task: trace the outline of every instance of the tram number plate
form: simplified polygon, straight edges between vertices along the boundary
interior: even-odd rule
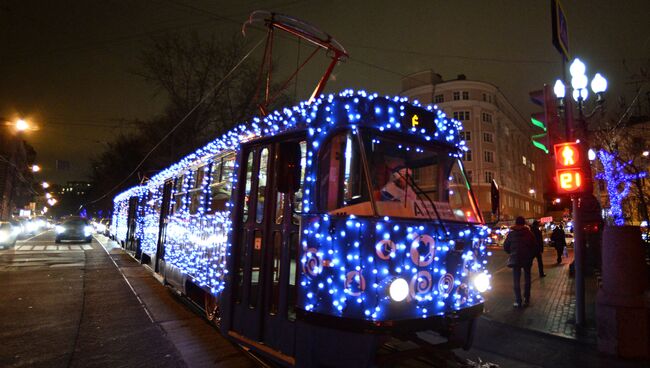
[[[254,243],[254,249],[257,250],[261,250],[262,246],[262,238],[260,237],[256,237]]]

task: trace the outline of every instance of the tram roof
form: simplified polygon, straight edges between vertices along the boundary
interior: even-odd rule
[[[435,105],[422,106],[417,100],[410,101],[405,97],[398,96],[392,97],[348,89],[336,94],[322,95],[310,104],[303,102],[293,107],[275,111],[263,118],[255,117],[247,124],[240,124],[152,177],[146,184],[129,188],[116,196],[114,202],[119,202],[134,196],[141,195],[194,166],[200,165],[216,155],[229,151],[241,144],[257,138],[268,137],[298,129],[307,129],[311,136],[324,136],[333,128],[344,126],[356,126],[372,127],[381,131],[395,131],[413,135],[425,140],[440,143],[457,148],[456,156],[460,157],[461,151],[467,150],[465,142],[460,139],[459,133],[463,128],[461,122],[449,118]]]

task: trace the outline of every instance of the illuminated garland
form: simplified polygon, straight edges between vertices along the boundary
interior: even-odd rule
[[[633,161],[624,162],[620,161],[616,152],[610,152],[603,150],[599,150],[598,155],[605,171],[596,175],[597,178],[606,181],[608,194],[610,203],[610,213],[613,219],[615,226],[624,226],[625,220],[622,208],[622,202],[629,193],[632,181],[646,177],[648,173],[644,172],[636,174],[630,174],[625,172],[625,167],[631,164]]]
[[[325,314],[370,320],[398,319],[438,315],[481,303],[482,297],[472,284],[473,276],[486,275],[487,252],[483,243],[489,232],[486,227],[466,224],[448,224],[446,234],[440,226],[429,222],[415,227],[413,222],[380,218],[335,217],[314,213],[316,174],[314,163],[317,150],[332,129],[344,126],[352,127],[371,126],[383,131],[397,131],[413,135],[425,140],[439,142],[451,148],[450,156],[457,158],[468,149],[460,138],[461,123],[447,118],[442,111],[430,105],[423,108],[434,115],[433,132],[417,126],[417,121],[408,128],[401,126],[407,107],[420,105],[403,97],[381,97],[376,94],[347,90],[337,95],[322,96],[309,105],[303,103],[290,109],[275,112],[262,119],[256,118],[248,125],[240,125],[154,176],[143,186],[131,188],[115,197],[114,223],[116,234],[124,234],[129,198],[152,194],[140,223],[143,249],[145,253],[155,253],[160,214],[154,204],[162,199],[162,188],[166,180],[185,175],[183,187],[172,192],[171,205],[176,210],[169,216],[164,253],[166,263],[178,268],[196,283],[217,295],[224,287],[227,259],[230,255],[232,226],[230,210],[207,214],[204,209],[210,208],[210,161],[217,155],[234,151],[244,142],[298,128],[307,128],[307,148],[305,164],[305,180],[302,191],[302,247],[299,282],[298,305],[306,310]],[[406,280],[409,290],[407,302],[397,309],[387,296],[387,288],[397,278]],[[190,214],[191,189],[201,187],[198,213]],[[203,166],[203,180],[197,187],[192,169]],[[229,190],[235,192],[237,183],[231,173]],[[179,193],[183,193],[183,203],[175,206]]]

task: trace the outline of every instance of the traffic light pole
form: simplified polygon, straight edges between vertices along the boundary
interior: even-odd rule
[[[572,209],[574,240],[574,271],[575,293],[575,322],[576,326],[581,327],[585,326],[585,285],[584,274],[585,246],[584,225],[583,216],[580,203],[581,194],[572,195]],[[578,126],[573,116],[573,105],[570,97],[565,97],[565,103],[566,131],[567,141],[576,141],[575,133]],[[582,131],[582,144],[578,145],[581,147],[579,154],[583,157],[587,157],[586,145],[586,131]],[[587,180],[591,181],[591,170],[588,168],[583,172],[588,173]],[[581,106],[579,106],[579,119],[583,120]],[[584,128],[584,122],[580,121],[580,128]]]
[[[573,198],[573,214],[574,236],[574,275],[576,300],[575,319],[576,326],[581,327],[585,326],[585,298],[584,263],[584,253],[585,249],[584,234],[584,224],[583,224],[580,195],[575,195]]]

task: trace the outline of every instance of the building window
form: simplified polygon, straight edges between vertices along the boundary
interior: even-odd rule
[[[528,201],[525,202],[525,207],[526,211],[530,211],[530,202]]]
[[[490,184],[492,181],[494,177],[494,173],[490,171],[485,171],[485,183],[486,183]]]
[[[469,93],[470,92],[464,91],[462,93],[462,99],[465,100],[469,100]]]
[[[463,140],[467,142],[471,141],[471,131],[461,131],[463,132],[459,132],[459,137],[460,135],[461,140]]]
[[[493,163],[494,161],[494,152],[490,151],[484,151],[484,161],[488,163]]]
[[[444,102],[444,95],[442,94],[437,94],[439,95],[435,95],[434,100],[435,103],[440,103]]]
[[[472,160],[472,155],[471,150],[469,150],[463,153],[463,161],[471,162]]]
[[[535,171],[535,164],[531,162],[531,170],[534,171]]]
[[[487,95],[488,94],[484,93],[482,95],[482,100],[485,102],[487,102]]]
[[[453,100],[460,100],[460,92],[456,91],[457,92],[453,92]]]
[[[470,111],[457,111],[453,113],[453,116],[455,120],[464,121],[470,120]]]
[[[471,183],[472,183],[472,172],[471,170],[467,170],[466,173],[467,181]]]
[[[523,165],[527,165],[527,160],[525,156],[522,156],[522,161]]]
[[[482,121],[488,123],[492,123],[492,115],[489,113],[484,113],[486,112],[482,113]]]
[[[492,143],[493,141],[493,134],[488,132],[484,132],[483,135],[483,141],[485,142]]]

